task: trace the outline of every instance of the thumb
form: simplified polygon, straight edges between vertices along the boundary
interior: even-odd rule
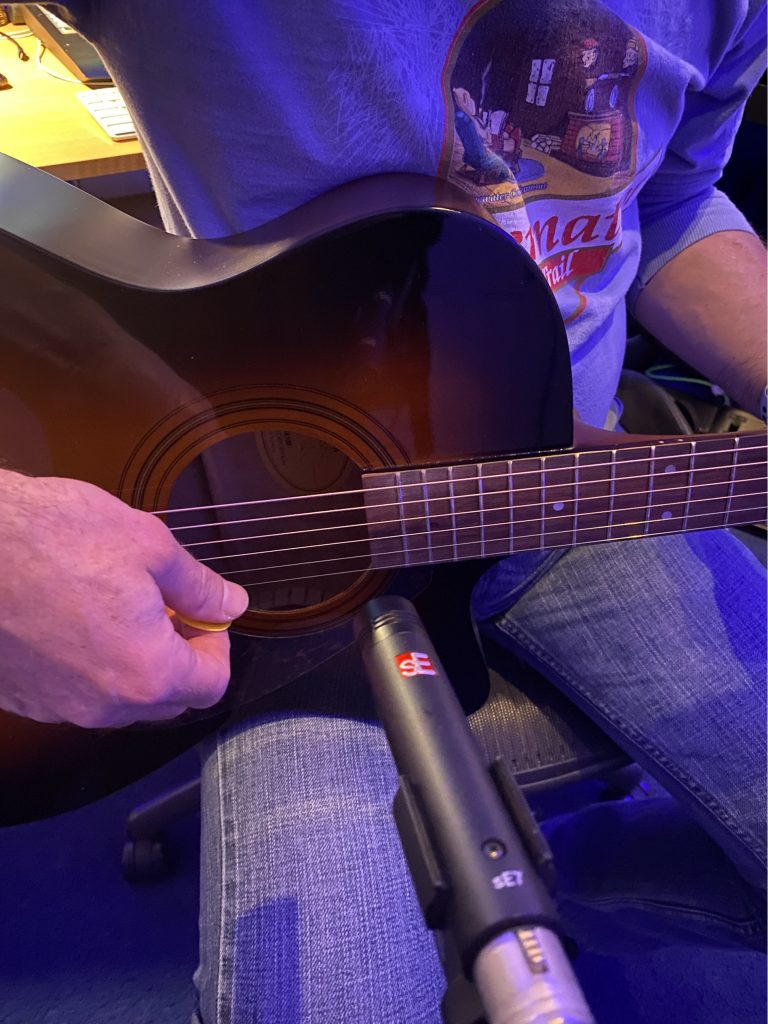
[[[230,582],[198,561],[180,546],[174,543],[171,555],[153,574],[165,604],[184,617],[203,622],[218,623],[228,622],[237,618],[247,610],[249,599],[246,590],[237,584]]]

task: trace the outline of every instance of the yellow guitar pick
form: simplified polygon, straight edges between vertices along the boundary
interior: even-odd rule
[[[167,607],[166,611],[169,615],[175,615],[178,620],[191,627],[203,631],[217,632],[226,630],[231,626],[233,619],[222,623],[214,623],[206,622],[189,618]]]

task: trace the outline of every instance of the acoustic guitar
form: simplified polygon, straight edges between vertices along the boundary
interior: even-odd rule
[[[250,608],[233,628],[232,683],[219,714],[303,674],[351,642],[350,618],[369,598],[387,589],[416,594],[433,565],[762,521],[766,510],[766,441],[764,433],[665,438],[597,436],[597,442],[574,448],[569,353],[563,322],[550,288],[528,254],[456,188],[417,175],[382,176],[348,184],[252,232],[212,242],[175,237],[141,223],[66,184],[4,156],[0,158],[0,353],[0,452],[6,469],[86,480],[163,519],[193,555],[249,590]],[[69,808],[133,777],[176,750],[168,732],[98,732],[32,723],[0,715],[1,822]],[[175,728],[187,744],[219,719]],[[119,766],[112,775],[103,768],[111,750]]]

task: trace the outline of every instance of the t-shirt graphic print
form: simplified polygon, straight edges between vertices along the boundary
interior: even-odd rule
[[[621,245],[621,213],[638,191],[637,145],[638,127],[634,114],[634,97],[648,62],[644,38],[600,3],[550,3],[544,19],[529,0],[486,0],[468,11],[450,50],[443,74],[446,126],[439,172],[472,194],[535,258],[554,291],[569,289],[557,297],[567,323],[577,319],[587,302],[580,285],[586,278],[604,271],[611,253]],[[639,176],[644,182],[651,167]]]

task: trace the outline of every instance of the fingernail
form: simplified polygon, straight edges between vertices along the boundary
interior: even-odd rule
[[[247,610],[249,602],[248,592],[238,584],[228,583],[225,592],[223,611],[226,616],[233,620],[239,617]]]

